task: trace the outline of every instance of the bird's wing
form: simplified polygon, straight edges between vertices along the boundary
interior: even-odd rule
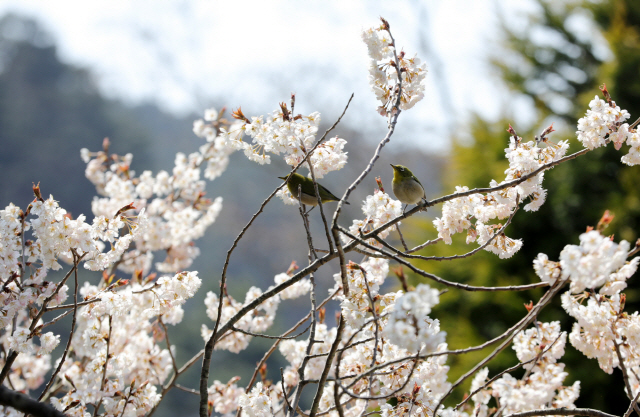
[[[341,200],[339,199],[341,198],[337,197],[332,193],[325,187],[318,183],[317,186],[318,184],[319,191],[321,190],[327,193],[328,194],[337,201]]]
[[[417,182],[418,182],[423,189],[424,191],[424,187],[419,180],[415,175],[412,175],[413,179]]]

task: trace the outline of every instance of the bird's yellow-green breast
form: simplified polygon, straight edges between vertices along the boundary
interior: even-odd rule
[[[400,165],[391,165],[394,171],[394,177],[392,183],[392,191],[398,200],[405,204],[416,204],[426,197],[424,189],[420,182],[411,171],[407,167]]]

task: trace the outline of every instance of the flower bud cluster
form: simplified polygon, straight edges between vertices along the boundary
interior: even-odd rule
[[[408,110],[424,97],[425,86],[424,82],[427,72],[426,65],[416,56],[408,59],[403,51],[396,55],[396,50],[388,30],[388,25],[384,24],[380,27],[367,29],[362,32],[362,39],[367,46],[370,59],[369,81],[375,95],[382,105],[378,107],[378,111],[381,115],[385,116],[391,112],[396,103],[398,92],[401,88],[401,94],[399,106],[400,110]]]

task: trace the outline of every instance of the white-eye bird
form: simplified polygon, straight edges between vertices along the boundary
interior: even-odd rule
[[[277,177],[283,180],[287,180],[287,185],[290,192],[293,197],[301,201],[303,204],[315,207],[318,203],[318,200],[316,196],[314,184],[312,179],[297,173],[293,173],[286,177]],[[338,201],[341,199],[330,192],[327,188],[316,182],[322,203]],[[301,192],[301,197],[298,196],[299,188]],[[344,204],[349,204],[346,200]]]
[[[391,165],[394,171],[394,175],[392,183],[392,190],[397,199],[401,202],[407,205],[419,203],[422,199],[426,201],[426,197],[424,189],[420,182],[411,171],[407,167],[400,165]]]

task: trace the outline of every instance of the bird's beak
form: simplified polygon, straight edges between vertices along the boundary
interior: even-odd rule
[[[396,166],[392,164],[389,165],[392,166],[393,169],[396,169]]]

